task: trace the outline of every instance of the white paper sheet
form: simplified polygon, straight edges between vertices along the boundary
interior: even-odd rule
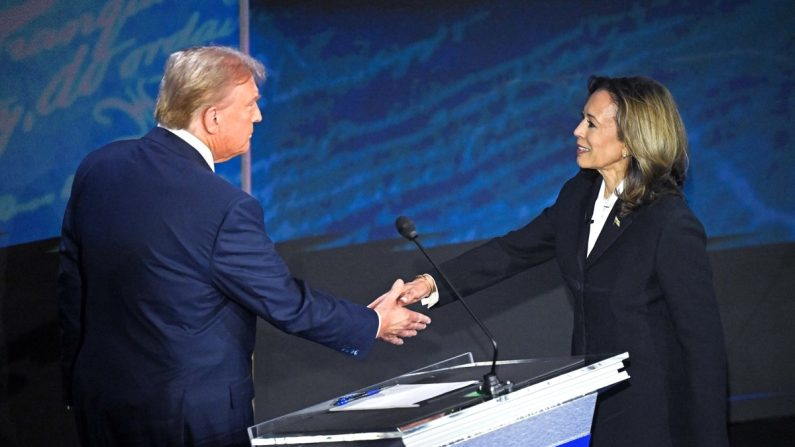
[[[478,383],[478,381],[473,381],[424,384],[400,384],[385,388],[377,394],[354,400],[346,404],[338,406],[332,406],[329,411],[344,411],[401,408],[417,407],[418,403],[452,391]]]

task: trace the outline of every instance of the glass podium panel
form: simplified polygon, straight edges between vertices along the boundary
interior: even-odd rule
[[[413,407],[350,411],[337,411],[338,397],[312,406],[250,427],[249,434],[252,445],[289,445],[312,444],[322,446],[355,444],[385,446],[420,445],[445,445],[432,439],[477,436],[597,391],[627,378],[626,372],[621,371],[626,354],[615,356],[550,358],[504,361],[498,362],[497,374],[501,380],[513,382],[513,392],[493,399],[479,393],[479,383],[491,368],[491,362],[474,362],[471,353],[465,353],[347,394],[367,398],[367,391],[387,389],[396,385],[440,384],[471,381],[475,383],[422,401]]]

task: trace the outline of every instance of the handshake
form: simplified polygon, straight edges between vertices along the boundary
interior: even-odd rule
[[[419,330],[424,330],[431,321],[426,315],[406,309],[404,306],[414,303],[429,295],[434,289],[433,283],[425,276],[421,276],[411,282],[405,283],[400,279],[395,281],[391,289],[370,303],[368,307],[375,310],[378,314],[380,319],[380,324],[377,338],[389,343],[402,346],[404,338],[416,336]]]

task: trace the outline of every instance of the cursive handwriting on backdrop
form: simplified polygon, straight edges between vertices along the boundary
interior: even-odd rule
[[[108,96],[98,100],[94,116],[101,122],[103,118],[102,109],[117,108],[140,125],[142,113],[149,112],[140,105],[142,98],[138,77],[141,66],[150,66],[154,62],[162,63],[163,57],[178,48],[231,35],[237,28],[237,24],[228,19],[223,22],[213,19],[200,22],[200,12],[190,14],[182,27],[169,36],[160,36],[149,42],[138,42],[134,32],[123,33],[125,25],[146,10],[163,2],[159,0],[137,1],[109,0],[96,12],[87,12],[52,27],[29,30],[25,28],[38,17],[48,14],[55,5],[55,1],[29,1],[20,6],[0,12],[0,24],[11,24],[0,33],[0,43],[4,52],[15,64],[38,55],[43,52],[58,49],[73,54],[63,66],[51,68],[52,76],[44,81],[39,95],[32,104],[24,104],[20,98],[13,96],[0,98],[0,155],[4,152],[14,132],[20,127],[27,132],[32,131],[38,118],[69,107],[79,98],[92,96],[98,92],[112,63],[122,81],[133,81],[138,96],[125,98]],[[27,35],[14,36],[27,31]]]
[[[54,159],[41,151],[69,151],[71,158],[78,159],[99,143],[141,134],[151,125],[154,97],[166,56],[179,48],[210,42],[236,42],[238,5],[236,0],[212,0],[178,3],[155,0],[89,0],[70,2],[51,0],[26,0],[14,6],[0,8],[0,63],[3,67],[0,91],[0,162],[11,176],[5,178],[0,193],[0,223],[26,218],[20,214],[32,213],[43,207],[57,207],[65,204],[72,167],[59,166]],[[63,124],[64,113],[87,125],[76,142],[67,129],[61,135],[57,131]],[[34,222],[46,228],[42,237],[57,233],[58,222]],[[9,227],[29,226],[18,223]],[[40,185],[43,178],[48,184]]]

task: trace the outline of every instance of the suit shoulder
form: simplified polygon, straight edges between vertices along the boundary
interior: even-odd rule
[[[692,211],[688,205],[684,197],[680,195],[671,194],[667,194],[659,197],[649,205],[649,209],[661,214],[671,216],[680,216],[684,214],[694,215]]]
[[[680,195],[668,194],[659,198],[652,203],[648,205],[648,218],[652,221],[663,227],[669,227],[694,226],[702,232],[705,231],[703,225],[687,203],[684,197]]]
[[[112,157],[122,151],[127,150],[137,145],[142,140],[138,139],[127,139],[123,140],[119,140],[108,143],[88,153],[84,158],[84,162],[88,162],[106,159]]]
[[[243,206],[249,208],[261,214],[263,213],[263,208],[259,201],[254,197],[222,178],[216,175],[215,177],[217,186],[213,189],[224,196],[224,200],[232,206]]]
[[[77,168],[76,172],[76,176],[84,175],[96,167],[103,168],[111,164],[117,163],[121,160],[125,158],[136,145],[139,140],[135,139],[129,139],[125,140],[120,140],[112,142],[93,150],[84,156]]]
[[[588,191],[593,186],[595,182],[602,179],[597,171],[585,169],[581,169],[577,174],[565,182],[561,190],[561,195],[579,193],[583,191]]]

